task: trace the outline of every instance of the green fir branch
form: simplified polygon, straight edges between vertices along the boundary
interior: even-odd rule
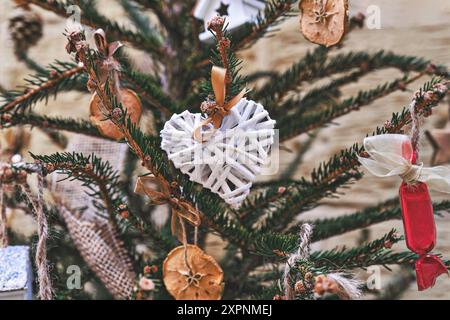
[[[401,219],[401,209],[399,205],[399,198],[391,199],[376,206],[367,208],[352,214],[309,222],[314,225],[314,232],[312,236],[312,240],[313,242],[344,234],[344,233],[357,230],[371,226],[374,224],[396,219]],[[433,204],[434,212],[436,215],[440,215],[442,211],[450,209],[450,201],[444,201]],[[295,231],[293,227],[290,231],[291,232]]]
[[[263,222],[260,227],[270,226],[271,230],[283,230],[285,226],[291,222],[293,218],[301,212],[315,206],[319,200],[325,197],[333,196],[339,188],[362,177],[362,174],[358,171],[359,163],[356,156],[364,152],[362,145],[354,144],[352,147],[342,150],[327,161],[322,163],[312,171],[310,181],[303,179],[286,186],[286,192],[280,195],[276,185],[270,187],[263,193],[254,198],[255,208],[251,209],[252,204],[247,202],[239,212],[240,216],[244,215],[248,212],[255,213],[251,216],[257,216]],[[419,115],[429,114],[430,110],[437,105],[447,94],[449,83],[444,80],[435,79],[423,85],[416,96],[416,109]],[[410,123],[411,119],[409,111],[409,107],[405,107],[400,113],[394,113],[388,125],[381,128],[377,127],[372,135],[378,135],[388,133],[398,133],[402,131],[404,127]],[[302,196],[307,200],[309,198],[304,196],[305,192],[311,195],[311,201],[307,201],[302,201]],[[426,92],[432,92],[431,99],[425,100],[424,96]],[[317,193],[308,190],[310,186],[316,188]]]
[[[57,61],[54,63],[49,65],[45,71],[46,72],[39,72],[25,80],[26,85],[23,91],[16,90],[8,91],[0,96],[0,113],[3,113],[12,111],[23,112],[38,102],[43,101],[47,102],[51,95],[56,96],[61,91],[65,91],[72,90],[79,87],[80,82],[87,82],[87,77],[82,74],[82,67],[68,62]]]
[[[366,71],[371,71],[382,68],[395,68],[405,72],[415,71],[416,72],[431,72],[435,75],[440,76],[449,76],[446,66],[435,66],[430,70],[430,61],[425,59],[412,56],[397,55],[391,52],[379,51],[372,54],[365,52],[350,52],[328,57],[328,50],[320,46],[311,53],[309,53],[299,61],[278,76],[274,78],[266,84],[254,94],[255,98],[266,102],[265,105],[269,105],[272,101],[280,101],[289,91],[294,90],[305,81],[309,82],[335,74],[349,71],[355,68],[359,68]]]
[[[1,120],[1,125],[4,127],[8,127],[20,125],[29,125],[32,127],[37,127],[46,130],[46,129],[59,130],[77,133],[101,138],[105,138],[91,122],[86,120],[56,117],[51,117],[40,115],[31,112],[27,112],[23,114],[14,113],[12,114],[4,114]]]

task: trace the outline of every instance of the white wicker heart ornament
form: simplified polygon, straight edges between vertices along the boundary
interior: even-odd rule
[[[218,130],[214,131],[212,125],[208,125],[203,134],[213,133],[206,142],[200,142],[193,138],[193,131],[206,119],[201,114],[185,111],[180,114],[175,114],[165,124],[164,128],[161,132],[162,142],[161,146],[175,166],[190,177],[190,180],[201,184],[217,194],[233,207],[238,207],[249,194],[251,186],[267,161],[275,133],[274,127],[275,123],[261,104],[243,98],[235,105],[223,119],[221,126]]]

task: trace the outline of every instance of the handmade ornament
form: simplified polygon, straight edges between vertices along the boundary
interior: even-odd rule
[[[299,8],[301,11],[301,31],[306,39],[314,43],[329,47],[338,44],[345,34],[348,21],[348,0],[300,0]]]
[[[450,163],[450,121],[445,128],[441,129],[435,129],[425,132],[426,136],[433,148],[433,152],[431,160],[431,164],[434,165],[446,164]]]
[[[122,104],[123,110],[117,108],[112,111],[111,117],[117,120],[121,120],[125,115],[131,119],[132,123],[138,123],[141,116],[142,110],[141,102],[134,90],[121,88],[119,78],[120,66],[117,60],[113,57],[116,51],[123,46],[119,41],[111,43],[107,42],[105,33],[102,29],[98,29],[94,34],[95,41],[98,51],[101,55],[101,62],[99,76],[100,83],[104,84],[108,81],[110,88],[116,97],[118,104]],[[112,120],[105,117],[106,111],[100,98],[95,91],[90,102],[90,118],[93,123],[99,130],[103,136],[116,140],[121,140],[124,136],[123,132],[116,126]]]
[[[213,67],[211,79],[215,96],[215,101],[206,102],[209,106],[206,117],[186,111],[180,114],[175,114],[166,123],[161,133],[162,140],[161,147],[167,154],[176,167],[189,176],[190,180],[201,184],[224,199],[230,205],[238,207],[247,196],[253,183],[268,159],[271,146],[274,141],[274,127],[275,123],[261,104],[243,98],[246,91],[242,91],[235,97],[225,103],[225,86],[226,70],[221,68]]]
[[[182,226],[184,220],[196,228],[201,224],[200,214],[197,209],[193,207],[190,203],[172,195],[170,185],[164,180],[160,180],[153,176],[144,176],[138,178],[136,184],[134,192],[139,194],[148,196],[152,204],[158,205],[165,204],[169,204],[172,210],[171,227],[172,234],[177,237],[180,242],[186,242],[186,234],[183,225]]]
[[[98,217],[94,219],[87,218],[71,210],[64,204],[59,205],[70,235],[74,242],[76,247],[87,264],[98,277],[115,299],[129,299],[132,294],[136,278],[131,261],[125,248],[124,244],[119,237],[114,227],[105,219]]]
[[[441,192],[450,193],[450,168],[441,166],[433,167],[424,167],[422,163],[417,163],[417,149],[411,138],[405,135],[395,134],[386,134],[370,137],[364,139],[364,147],[369,157],[358,157],[359,161],[369,172],[378,177],[400,176],[403,181],[400,187],[400,199],[407,247],[419,255],[416,265],[416,270],[418,289],[423,290],[433,286],[437,277],[441,274],[447,273],[447,268],[438,257],[428,253],[434,248],[436,241],[436,230],[431,200],[428,192],[428,188]]]
[[[264,9],[265,5],[264,1],[256,0],[199,0],[193,12],[194,17],[200,20],[204,21],[205,31],[198,36],[201,41],[213,40],[213,35],[208,30],[208,21],[212,18],[218,15],[222,16],[226,16],[229,22],[228,29],[231,30],[235,29],[247,23],[254,21],[260,11]]]
[[[186,245],[177,247],[170,252],[164,261],[163,266],[163,280],[167,290],[176,300],[218,300],[221,298],[224,286],[223,279],[223,271],[216,261],[210,256],[203,252],[200,248],[195,245]]]

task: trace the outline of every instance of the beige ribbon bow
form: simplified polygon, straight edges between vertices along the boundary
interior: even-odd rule
[[[196,228],[201,224],[200,212],[189,203],[172,196],[169,185],[166,181],[162,181],[153,176],[144,176],[138,178],[136,183],[134,192],[138,194],[145,195],[149,197],[152,204],[158,205],[167,204],[171,206],[172,213],[171,222],[171,230],[173,235],[177,236],[178,240],[183,243],[186,243],[186,235],[183,223],[184,220]],[[154,187],[159,187],[160,191],[156,191]]]
[[[429,167],[424,167],[422,163],[418,164],[413,164],[410,159],[413,152],[410,138],[408,136],[399,134],[385,134],[381,135],[364,138],[364,147],[369,156],[368,158],[358,156],[359,161],[369,172],[378,177],[388,177],[398,175],[407,183],[422,182],[427,183],[430,189],[446,193],[450,193],[450,168],[445,166]]]
[[[214,129],[218,129],[221,125],[224,117],[229,114],[230,110],[244,97],[247,92],[247,89],[244,89],[238,94],[227,102],[225,104],[226,92],[226,87],[227,69],[222,68],[213,65],[211,73],[211,81],[215,97],[215,105],[208,118],[203,121],[194,129],[193,136],[196,140],[200,142],[204,142],[201,132],[202,127],[212,123]]]

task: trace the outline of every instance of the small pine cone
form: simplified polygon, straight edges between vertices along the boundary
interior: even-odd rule
[[[42,38],[43,34],[43,22],[41,17],[37,14],[33,12],[29,11],[25,11],[21,10],[19,14],[9,19],[9,30],[15,49],[16,53],[25,52],[30,48],[38,43],[38,41]]]

